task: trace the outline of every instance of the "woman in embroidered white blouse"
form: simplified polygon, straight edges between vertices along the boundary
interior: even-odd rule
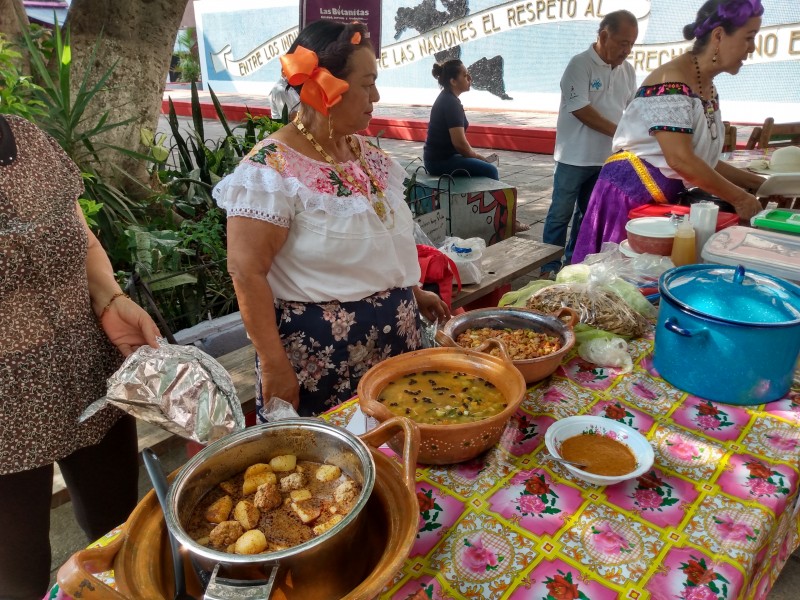
[[[281,58],[284,76],[300,93],[301,107],[294,121],[257,145],[232,174],[217,185],[213,195],[228,214],[228,262],[246,329],[256,349],[258,419],[263,422],[263,403],[276,396],[292,403],[301,415],[317,414],[354,395],[359,378],[374,364],[392,355],[420,347],[419,312],[431,320],[449,318],[449,310],[439,297],[419,288],[420,271],[413,233],[413,219],[403,197],[404,170],[385,153],[354,133],[366,129],[379,96],[376,86],[377,64],[364,25],[322,21],[309,25],[299,35],[289,53]]]
[[[622,116],[613,141],[614,152],[603,167],[589,202],[572,259],[573,263],[581,262],[587,255],[598,252],[604,241],[622,242],[626,237],[625,226],[629,209],[647,203],[675,203],[679,195],[688,187],[698,187],[730,203],[744,221],[763,208],[752,193],[763,182],[763,178],[720,161],[724,130],[713,80],[720,73],[738,74],[749,53],[755,51],[754,39],[760,28],[763,11],[760,0],[709,0],[699,10],[695,21],[684,28],[684,38],[695,41],[691,50],[656,69],[646,78]]]

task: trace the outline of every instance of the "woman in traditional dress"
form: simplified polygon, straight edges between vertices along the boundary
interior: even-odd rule
[[[572,262],[579,263],[589,254],[598,252],[604,241],[621,242],[626,238],[625,226],[629,210],[645,203],[675,203],[686,187],[698,187],[730,203],[742,220],[747,220],[762,208],[752,193],[763,183],[763,178],[720,161],[724,128],[719,109],[719,98],[712,80],[721,73],[737,74],[747,57],[755,48],[755,38],[760,28],[763,9],[759,0],[709,0],[700,9],[694,22],[683,28],[684,38],[695,41],[691,50],[656,69],[646,78],[622,116],[613,141],[614,154],[606,161],[592,194],[579,234]]]
[[[372,366],[389,356],[420,347],[419,311],[432,321],[449,317],[448,309],[438,296],[419,288],[420,271],[413,233],[414,221],[404,198],[404,170],[384,152],[355,133],[366,129],[379,96],[376,85],[377,63],[365,26],[321,20],[307,26],[281,61],[286,80],[299,91],[301,104],[295,120],[258,144],[231,175],[218,184],[213,195],[228,214],[228,262],[245,326],[256,350],[256,399],[259,422],[264,420],[263,404],[275,396],[292,403],[301,415],[317,414],[353,396],[360,377]]]

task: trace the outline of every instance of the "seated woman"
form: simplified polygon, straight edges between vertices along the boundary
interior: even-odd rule
[[[442,90],[432,107],[423,154],[424,165],[429,174],[438,176],[461,170],[472,176],[480,176],[499,180],[498,169],[484,157],[473,150],[466,138],[466,131],[469,124],[459,97],[463,93],[469,91],[471,86],[471,77],[461,60],[454,59],[433,66],[432,73],[437,80]]]
[[[471,89],[471,76],[462,62],[456,58],[433,66],[432,75],[438,82],[442,90],[432,107],[423,154],[424,165],[429,174],[437,176],[447,174],[478,176],[499,180],[498,168],[489,161],[497,155],[484,156],[476,152],[467,141],[466,132],[469,124],[459,97],[463,93]],[[515,221],[515,232],[527,231],[531,226]]]
[[[614,154],[606,161],[589,201],[572,259],[573,263],[581,262],[589,254],[598,252],[604,241],[622,242],[626,237],[625,227],[629,210],[645,203],[674,203],[686,187],[698,187],[732,204],[741,219],[746,220],[763,208],[752,193],[763,182],[763,178],[719,161],[724,131],[714,79],[716,75],[725,72],[735,75],[754,48],[755,37],[760,28],[763,9],[759,0],[710,0],[701,7],[694,22],[683,28],[686,40],[696,39],[692,50],[657,68],[646,78],[622,116],[613,141]]]
[[[264,422],[263,404],[274,395],[292,403],[301,415],[317,414],[354,395],[360,377],[383,358],[420,347],[418,311],[431,320],[448,318],[447,306],[434,294],[419,288],[420,271],[413,231],[414,221],[403,197],[404,170],[396,161],[355,133],[366,128],[379,95],[376,87],[377,63],[365,26],[321,20],[308,25],[298,36],[289,53],[281,58],[285,78],[299,91],[301,104],[295,120],[255,146],[234,172],[217,185],[213,195],[227,212],[228,262],[245,326],[256,350],[258,420]]]

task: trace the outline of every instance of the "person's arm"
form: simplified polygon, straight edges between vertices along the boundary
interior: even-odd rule
[[[286,241],[290,230],[264,221],[241,217],[231,217],[227,219],[228,260],[228,270],[232,278],[244,325],[259,357],[262,376],[262,391],[265,402],[275,395],[292,404],[296,409],[299,405],[299,384],[296,375],[283,347],[277,327],[273,293],[266,278],[275,257]]]
[[[75,203],[76,210],[85,230],[88,240],[86,266],[89,294],[92,308],[109,340],[116,346],[123,355],[127,356],[139,347],[146,344],[154,348],[158,347],[157,338],[159,334],[158,328],[148,313],[123,293],[115,278],[112,266],[105,251],[97,238],[88,226],[79,205]]]
[[[454,127],[449,129],[450,139],[457,152],[463,156],[469,158],[475,158],[486,161],[486,157],[479,154],[473,149],[467,140],[464,127]]]
[[[614,136],[618,124],[606,118],[590,104],[572,112],[571,114],[588,127],[610,137]]]
[[[417,302],[420,312],[426,319],[432,323],[438,320],[439,323],[443,323],[450,319],[451,315],[446,303],[435,293],[424,290],[421,287],[417,286],[413,288],[413,293]]]
[[[692,145],[692,136],[685,133],[662,131],[656,131],[654,134],[668,165],[685,180],[709,193],[717,196],[733,205],[740,219],[747,220],[762,209],[761,205],[754,196],[733,183],[695,154]]]
[[[763,183],[765,182],[766,178],[746,170],[740,169],[723,161],[719,161],[715,168],[718,173],[736,185],[752,193],[756,192]]]

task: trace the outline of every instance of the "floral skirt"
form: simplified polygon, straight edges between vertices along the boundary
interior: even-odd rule
[[[359,380],[369,368],[386,358],[421,347],[421,334],[418,307],[411,288],[396,288],[374,294],[358,301],[348,302],[329,301],[322,303],[310,303],[276,300],[276,316],[279,332],[286,352],[298,378],[300,389],[300,403],[298,411],[301,416],[312,416],[323,412],[355,395]],[[261,370],[256,356],[256,395],[257,423],[266,422],[263,412],[264,401],[261,390]]]

